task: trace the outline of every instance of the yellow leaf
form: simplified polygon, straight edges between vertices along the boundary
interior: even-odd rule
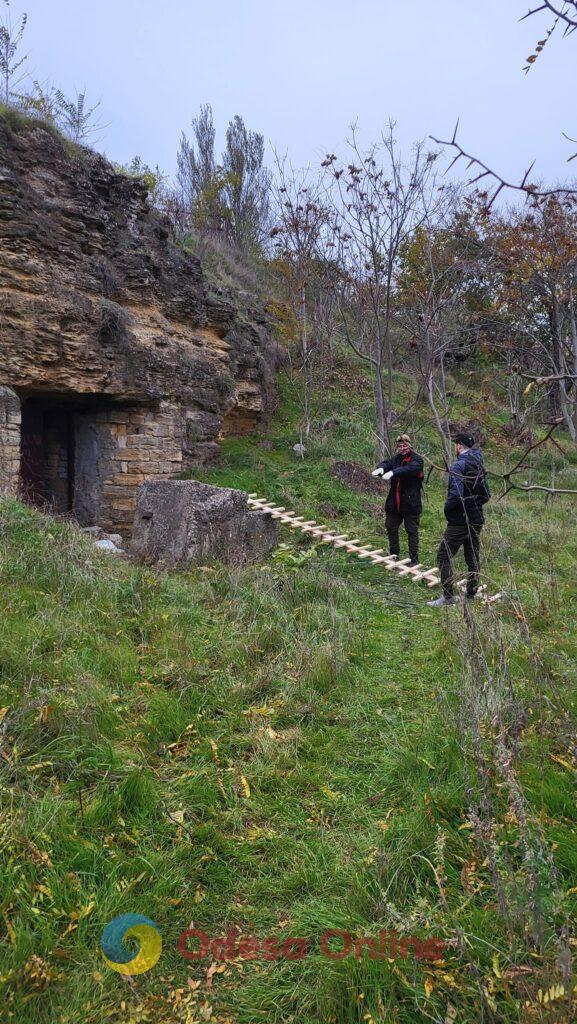
[[[424,984],[425,992],[428,999],[434,990],[434,986],[433,982],[430,977],[426,977]]]
[[[10,709],[10,706],[8,706],[0,708],[0,723],[3,721],[6,715]]]
[[[168,814],[169,818],[174,822],[178,824],[183,824],[185,815],[184,816],[184,811],[180,810],[176,810],[174,811],[169,811]]]
[[[501,978],[501,972],[499,966],[498,954],[494,954],[492,960],[493,970],[497,978]]]
[[[458,987],[457,983],[453,975],[447,972],[442,972],[441,977],[450,987],[454,988]]]
[[[202,902],[205,898],[206,894],[198,883],[195,893],[194,898],[194,903],[198,903]]]
[[[568,770],[573,772],[577,771],[577,767],[565,759],[559,756],[550,753],[550,759],[558,763]]]
[[[91,902],[79,912],[79,919],[85,918],[91,914],[96,904],[95,902]]]
[[[249,798],[251,794],[251,791],[249,783],[245,776],[241,776],[240,780],[243,794],[244,798]]]
[[[331,790],[328,786],[320,786],[321,790],[324,795],[329,799],[335,801],[342,800],[343,794],[339,792]]]
[[[52,893],[49,887],[42,884],[35,884],[35,889],[45,895],[52,897]]]
[[[247,837],[249,841],[254,842],[264,839],[274,838],[276,834],[274,830],[266,828],[262,828],[257,826],[252,826],[247,829]]]

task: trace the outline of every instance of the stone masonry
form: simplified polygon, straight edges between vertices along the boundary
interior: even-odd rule
[[[18,493],[20,462],[20,432],[21,418],[20,403],[14,391],[7,387],[0,385],[0,493],[14,496]]]
[[[118,530],[122,533],[129,533],[132,524],[138,488],[146,480],[173,478],[189,465],[183,451],[186,428],[186,413],[178,406],[164,402],[156,409],[128,408],[109,409],[96,413],[94,417],[79,417],[79,452],[85,452],[86,469],[80,458],[76,467],[76,492],[75,511],[79,521],[91,525],[95,520],[105,530]],[[108,453],[102,464],[100,477],[95,481],[90,454],[90,434],[96,451],[106,449]]]

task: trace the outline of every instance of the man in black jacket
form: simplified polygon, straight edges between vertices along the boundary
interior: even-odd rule
[[[390,481],[390,489],[385,506],[385,525],[388,536],[390,553],[398,556],[400,552],[399,539],[399,526],[403,523],[408,536],[410,564],[415,566],[418,562],[419,532],[419,522],[422,509],[421,492],[423,481],[423,458],[413,450],[409,435],[402,434],[397,437],[396,454],[390,459],[384,460],[373,472],[372,476],[380,476],[386,481]]]
[[[443,591],[443,596],[427,603],[433,607],[440,607],[456,603],[453,587],[453,570],[452,559],[462,545],[468,570],[466,599],[473,600],[479,585],[479,563],[480,537],[484,520],[483,507],[491,498],[481,451],[475,447],[474,437],[467,433],[458,433],[455,438],[457,458],[449,470],[448,493],[444,508],[447,526],[438,551],[438,561]]]

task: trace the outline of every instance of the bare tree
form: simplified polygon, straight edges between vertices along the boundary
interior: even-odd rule
[[[304,376],[303,415],[303,433],[305,437],[309,435],[312,421],[313,360],[318,339],[312,334],[309,313],[309,304],[314,281],[322,271],[321,250],[322,233],[327,223],[328,214],[320,181],[314,180],[308,171],[296,171],[283,159],[276,156],[277,177],[273,190],[276,224],[271,233],[278,257],[282,260],[289,299],[297,326],[301,368]]]
[[[180,146],[177,156],[177,186],[182,198],[182,204],[187,213],[189,223],[193,221],[196,208],[202,195],[207,196],[213,186],[216,171],[215,148],[215,130],[212,109],[209,103],[201,106],[199,116],[192,119],[193,138],[191,142],[183,131]],[[211,223],[209,227],[218,226]]]
[[[27,14],[23,13],[16,23],[12,23],[10,0],[3,0],[6,8],[6,20],[0,26],[0,78],[2,82],[2,89],[3,101],[9,105],[15,93],[16,86],[25,78],[23,74],[16,78],[17,73],[27,59],[27,55],[17,58],[18,51],[27,23]]]
[[[229,124],[226,135],[226,147],[223,155],[222,164],[225,175],[224,196],[230,215],[227,222],[229,239],[237,248],[246,250],[261,243],[270,227],[269,218],[271,180],[268,170],[263,166],[264,152],[264,140],[262,135],[246,129],[243,119],[237,114]]]
[[[356,331],[348,329],[349,316],[343,315],[346,336],[353,350],[372,367],[374,372],[376,421],[379,452],[381,458],[387,446],[391,448],[391,429],[393,410],[393,381],[394,347],[392,330],[395,277],[401,249],[423,218],[422,198],[431,174],[436,155],[425,151],[421,143],[417,145],[408,164],[404,163],[394,136],[394,124],[390,123],[380,143],[361,153],[355,127],[350,142],[351,162],[344,168],[331,153],[322,164],[331,181],[333,244],[343,270],[341,295],[347,307],[356,306]]]
[[[433,214],[429,211],[430,197],[423,196],[424,220],[401,251],[401,266],[397,281],[397,318],[408,337],[410,348],[415,351],[418,372],[441,443],[447,466],[451,461],[451,428],[446,375],[448,358],[457,353],[475,332],[474,319],[466,300],[473,286],[478,266],[475,247],[468,246],[466,236],[458,231],[459,208],[457,195],[446,192],[441,206],[435,197]]]
[[[91,107],[87,104],[86,90],[79,93],[72,99],[67,98],[62,91],[58,89],[55,95],[58,114],[58,122],[64,131],[72,141],[78,144],[85,142],[103,128],[103,124],[93,117],[100,104],[100,100]]]

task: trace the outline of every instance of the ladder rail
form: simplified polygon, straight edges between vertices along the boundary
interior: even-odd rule
[[[302,516],[296,516],[294,512],[265,499],[259,497],[257,493],[250,493],[247,500],[250,510],[267,513],[293,530],[299,530],[306,535],[318,538],[338,550],[342,549],[362,560],[366,560],[374,565],[380,565],[390,571],[397,571],[400,577],[408,577],[414,582],[424,582],[428,588],[440,586],[441,582],[438,567],[425,568],[420,562],[414,566],[409,565],[410,558],[399,559],[397,555],[385,555],[382,548],[375,548],[370,544],[363,544],[359,538],[351,538],[346,534],[337,534],[325,524],[317,524],[315,520],[307,520]],[[481,602],[488,605],[504,597],[501,592],[491,595],[487,591],[487,587],[483,584],[478,589]],[[458,590],[463,591],[466,586],[466,580],[462,579],[457,582]]]

